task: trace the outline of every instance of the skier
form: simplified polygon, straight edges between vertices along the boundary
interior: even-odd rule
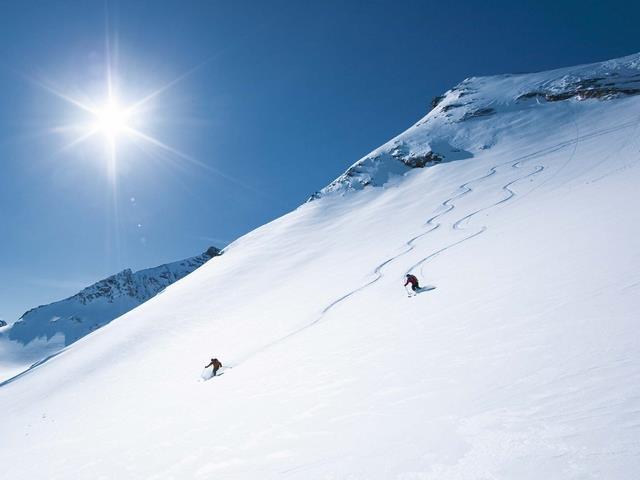
[[[213,367],[213,375],[211,376],[216,376],[217,371],[222,367],[222,363],[216,358],[212,358],[209,364],[204,367],[205,369],[211,366]]]
[[[417,292],[420,288],[419,283],[417,277],[411,274],[406,274],[406,281],[404,285],[405,287],[410,284],[411,284],[411,288],[413,292]]]

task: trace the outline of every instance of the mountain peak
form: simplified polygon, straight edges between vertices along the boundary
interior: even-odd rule
[[[545,104],[568,101],[609,101],[640,94],[640,52],[617,59],[542,72],[523,74],[506,74],[482,77],[468,77],[453,88],[434,98],[431,104],[432,109],[421,120],[404,132],[359,160],[327,186],[310,196],[310,201],[332,194],[360,190],[369,186],[382,186],[395,176],[403,175],[415,168],[431,167],[446,162],[473,158],[483,151],[493,147],[499,142],[501,120],[508,117],[513,119],[533,108],[545,108]],[[484,122],[497,117],[492,128],[487,128]]]

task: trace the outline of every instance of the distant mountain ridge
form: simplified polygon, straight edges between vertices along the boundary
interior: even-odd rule
[[[48,340],[57,335],[64,335],[64,345],[70,344],[152,298],[170,285],[197,269],[212,258],[222,253],[217,247],[209,247],[204,253],[182,260],[134,272],[130,268],[92,284],[69,298],[34,308],[28,311],[7,331],[8,339],[25,345],[38,338],[44,337]]]

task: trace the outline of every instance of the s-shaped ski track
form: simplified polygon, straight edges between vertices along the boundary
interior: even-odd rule
[[[366,283],[348,292],[329,303],[314,320],[267,344],[245,355],[232,365],[237,366],[250,358],[279,344],[319,323],[327,313],[348,298],[374,284],[383,277],[383,269],[392,262],[402,257],[413,250],[417,241],[439,228],[442,224],[433,222],[455,209],[454,201],[472,192],[471,184],[481,181],[495,174],[498,168],[510,164],[512,168],[522,168],[523,163],[542,157],[578,143],[584,139],[597,137],[624,128],[635,126],[637,122],[626,122],[612,127],[576,137],[522,156],[517,159],[499,163],[490,168],[487,174],[461,184],[457,189],[457,193],[448,198],[440,204],[446,209],[426,220],[425,225],[431,227],[426,231],[413,237],[405,243],[408,248],[398,254],[387,259],[376,266],[373,271],[374,278]],[[463,230],[462,224],[479,214],[488,211],[513,199],[517,195],[510,187],[518,182],[537,175],[546,168],[542,165],[535,165],[534,170],[503,185],[500,189],[507,193],[506,197],[490,205],[477,210],[461,218],[452,224],[452,230]],[[482,234],[488,229],[485,225],[466,237],[439,249],[423,258],[410,267],[407,272],[424,265],[427,261],[458,245]],[[565,164],[569,162],[575,153],[575,148]]]

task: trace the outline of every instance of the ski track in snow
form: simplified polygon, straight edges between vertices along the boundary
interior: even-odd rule
[[[614,152],[610,153],[599,162],[582,173],[583,175],[597,168],[611,158],[615,154],[617,155],[633,141],[637,144],[638,140],[637,130],[640,126],[640,116],[633,131],[629,136],[627,141],[623,144]],[[629,163],[623,166],[586,182],[588,184],[596,183],[603,179],[632,167],[637,164],[640,159],[640,155],[636,160]]]
[[[319,323],[330,310],[348,298],[379,281],[383,276],[382,270],[387,265],[407,254],[415,248],[414,242],[435,230],[441,226],[441,224],[433,225],[433,221],[453,210],[455,207],[451,202],[464,196],[473,191],[468,184],[488,178],[496,173],[497,166],[490,169],[489,173],[460,185],[457,190],[463,190],[462,191],[450,197],[440,204],[447,209],[430,218],[425,224],[433,227],[428,230],[418,235],[407,241],[405,245],[410,248],[394,256],[387,259],[374,268],[373,273],[375,277],[365,284],[339,297],[326,306],[315,320],[262,347],[251,352],[233,364],[237,366],[252,357],[268,349],[277,345],[311,327]]]
[[[509,182],[500,188],[507,193],[506,197],[490,205],[477,210],[465,216],[453,223],[452,229],[457,230],[463,230],[462,224],[478,214],[498,206],[512,199],[517,194],[509,188],[514,184],[520,181],[538,174],[544,170],[544,166],[538,164],[533,171],[523,176]],[[482,226],[478,231],[460,240],[446,246],[436,251],[425,257],[415,264],[410,267],[409,271],[421,266],[421,275],[423,275],[422,268],[427,261],[444,252],[485,232],[488,227]],[[517,161],[510,167],[515,168],[520,168],[522,161]],[[495,167],[491,169],[494,174],[496,170]]]
[[[574,146],[572,152],[560,168],[552,175],[524,194],[519,197],[524,198],[554,178],[574,159],[578,144],[583,140],[596,137],[631,127],[638,127],[638,123],[634,121],[626,122],[619,125],[580,136],[580,131],[574,115],[574,124],[576,128],[576,138],[521,157],[511,164],[511,168],[521,168],[523,163],[552,153],[572,145]],[[477,210],[455,222],[451,227],[455,230],[462,230],[461,224],[478,214],[486,211],[509,201],[517,195],[510,187],[520,181],[538,174],[546,168],[542,165],[536,165],[533,171],[523,176],[509,182],[500,188],[507,193],[507,196],[495,203]],[[462,195],[455,195],[441,204],[450,208],[446,211],[429,219],[426,223],[431,224],[436,219],[452,210],[454,206],[448,203],[471,192],[470,184],[483,180],[496,173],[497,169],[509,163],[505,162],[492,167],[489,174],[463,184],[458,188],[467,189]],[[408,269],[407,273],[443,252],[483,233],[488,228],[484,225],[480,230],[429,255],[413,265]],[[430,230],[410,240],[407,244],[411,246],[415,241],[439,227],[440,223]],[[401,256],[410,252],[412,248],[398,255]],[[599,162],[596,166],[601,165],[609,156]],[[384,265],[395,259],[388,260]],[[422,267],[420,272],[423,276]]]
[[[565,169],[574,158],[576,153],[580,138],[580,129],[576,119],[577,115],[569,103],[567,108],[572,112],[573,116],[572,121],[575,127],[576,132],[576,136],[573,145],[573,151],[561,167],[557,170],[548,178],[544,180],[537,185],[522,196],[521,199],[529,195],[538,189],[543,186],[556,177],[559,173]]]
[[[499,163],[491,167],[487,174],[468,181],[462,184],[456,189],[456,193],[442,202],[439,206],[445,209],[429,218],[424,225],[432,227],[426,231],[413,237],[405,243],[407,249],[387,259],[375,267],[373,271],[373,279],[330,302],[320,313],[316,319],[265,345],[248,353],[231,365],[238,366],[256,355],[265,351],[297,335],[322,321],[327,313],[342,302],[372,285],[383,277],[383,269],[390,264],[408,254],[416,248],[416,242],[441,227],[442,223],[433,224],[437,220],[455,209],[455,201],[473,192],[472,184],[483,181],[497,173],[498,169],[506,165],[518,169],[526,162],[548,155],[574,145],[573,151],[563,165],[550,177],[519,198],[523,198],[551,180],[573,160],[579,143],[584,140],[593,138],[617,131],[621,129],[638,126],[638,121],[630,121],[604,129],[580,135],[577,123],[574,118],[574,123],[576,127],[576,137],[522,156],[514,160]],[[513,199],[518,194],[510,188],[516,183],[539,174],[545,169],[544,165],[536,165],[532,171],[505,184],[500,189],[508,194],[498,201],[468,214],[452,223],[452,230],[464,230],[463,223],[467,222],[475,216],[501,205]],[[429,254],[408,268],[407,273],[418,267],[423,267],[426,262],[452,248],[480,235],[486,231],[488,227],[482,226],[475,232],[457,241],[447,245]]]
[[[488,173],[480,177],[475,178],[460,185],[456,190],[458,192],[441,203],[446,209],[430,218],[424,223],[432,228],[408,240],[405,244],[408,248],[396,255],[387,259],[375,267],[373,271],[375,278],[355,289],[341,296],[327,305],[315,320],[294,330],[286,335],[266,345],[247,354],[232,364],[237,366],[256,355],[279,344],[319,323],[330,310],[348,298],[379,281],[383,276],[382,270],[391,263],[407,254],[415,249],[415,242],[439,228],[442,224],[432,224],[439,218],[451,212],[455,207],[453,202],[473,192],[470,184],[484,180],[496,174],[498,168],[511,163],[511,167],[518,168],[524,162],[543,156],[571,145],[579,141],[577,138],[570,141],[563,142],[555,146],[522,157],[514,162],[512,160],[498,164],[490,168]],[[452,228],[460,230],[460,224],[474,216],[508,201],[516,195],[509,187],[519,181],[537,174],[545,169],[540,165],[535,167],[534,171],[509,182],[500,188],[508,192],[508,196],[493,204],[478,210],[464,217],[453,223]],[[427,256],[411,267],[409,271],[445,251],[483,233],[488,228],[483,226],[478,232],[446,246]]]

